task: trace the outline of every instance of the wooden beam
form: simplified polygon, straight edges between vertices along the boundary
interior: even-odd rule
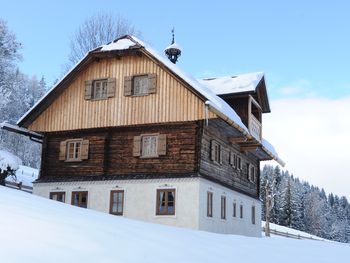
[[[227,138],[229,139],[228,140],[232,143],[243,143],[247,141],[247,138],[245,137],[240,136],[236,137],[231,136]]]

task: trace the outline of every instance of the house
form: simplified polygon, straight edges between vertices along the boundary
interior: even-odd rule
[[[222,233],[231,233],[260,237],[261,206],[259,191],[260,161],[273,159],[283,164],[272,146],[262,138],[262,114],[270,111],[264,76],[260,73],[231,77],[196,80],[186,75],[175,65],[134,36],[124,36],[108,44],[90,51],[73,69],[18,121],[19,131],[28,130],[37,140],[39,133],[42,137],[42,162],[39,179],[34,182],[34,194],[59,201],[120,216],[158,223]]]

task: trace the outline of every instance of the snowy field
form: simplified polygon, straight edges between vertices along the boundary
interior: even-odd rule
[[[280,237],[264,238],[250,238],[241,236],[216,234],[205,232],[146,223],[75,207],[28,194],[17,190],[0,187],[0,261],[5,263],[20,262],[100,262],[176,262],[180,263],[191,262],[242,262],[246,263],[253,262],[265,263],[280,262],[288,263],[325,262],[329,263],[348,262],[350,255],[350,245],[324,241],[299,240]]]

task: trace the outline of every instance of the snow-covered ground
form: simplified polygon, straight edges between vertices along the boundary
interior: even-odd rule
[[[278,225],[276,224],[270,223],[270,229],[271,231],[274,230],[281,232],[290,234],[294,235],[298,235],[302,237],[313,238],[311,239],[322,240],[326,240],[322,238],[314,235],[309,234],[309,233],[297,230],[283,226]],[[265,221],[262,221],[262,227],[265,227]]]
[[[14,182],[18,183],[22,182],[23,185],[28,186],[33,186],[32,182],[36,180],[38,177],[38,169],[32,168],[27,166],[19,165],[19,167],[17,171],[16,172],[16,178],[15,178],[11,176],[7,177],[6,181]]]
[[[35,263],[44,262],[165,262],[246,262],[257,262],[261,263],[270,262],[298,263],[309,262],[325,262],[330,263],[347,262],[350,255],[350,245],[324,241],[299,240],[280,237],[264,238],[253,238],[231,235],[224,235],[148,223],[128,219],[68,205],[4,187],[0,187],[0,248],[1,262],[31,262]]]

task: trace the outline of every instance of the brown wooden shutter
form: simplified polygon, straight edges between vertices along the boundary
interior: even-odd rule
[[[214,144],[214,140],[211,140],[210,145],[210,158],[213,162],[214,160],[215,153]]]
[[[86,100],[90,100],[92,97],[92,85],[93,81],[91,80],[87,80],[89,81],[85,81],[85,98]]]
[[[81,159],[84,160],[88,159],[89,155],[89,140],[83,140],[82,142],[81,155]]]
[[[59,156],[59,160],[66,160],[66,151],[67,145],[66,141],[61,141],[60,143]]]
[[[148,90],[150,94],[152,93],[156,93],[157,85],[157,74],[148,74],[149,85]]]
[[[166,155],[166,135],[164,134],[160,134],[158,137],[158,155]]]
[[[136,157],[140,156],[141,154],[141,136],[134,136],[133,145],[133,156]]]
[[[124,95],[127,96],[131,96],[132,94],[132,83],[133,77],[131,76],[127,76],[125,77],[124,78]]]
[[[116,88],[116,78],[108,78],[107,87],[107,96],[108,98],[113,97],[115,96]]]

